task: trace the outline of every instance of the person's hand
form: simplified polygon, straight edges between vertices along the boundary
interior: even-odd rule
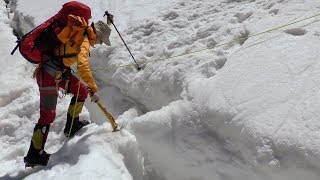
[[[96,93],[92,92],[92,91],[88,86],[87,89],[91,99],[91,102],[95,102],[95,103],[99,101],[100,99],[97,93],[96,91]]]
[[[97,103],[100,99],[97,93],[95,93],[89,98],[91,98],[91,102],[93,102]]]

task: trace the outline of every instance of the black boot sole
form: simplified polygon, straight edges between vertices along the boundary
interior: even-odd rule
[[[35,166],[46,166],[48,163],[50,156],[50,154],[46,154],[48,155],[46,162],[36,163],[32,163],[28,162],[27,158],[25,156],[24,158],[25,168],[30,167],[34,169]]]
[[[84,127],[90,124],[90,122],[85,120],[84,120],[80,123],[83,123],[81,128],[80,128],[75,131],[76,130],[71,130],[70,135],[69,134],[69,130],[66,130],[65,128],[64,133],[67,138],[71,138],[74,137],[75,134]]]

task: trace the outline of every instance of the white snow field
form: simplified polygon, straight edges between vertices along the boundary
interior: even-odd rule
[[[68,141],[62,132],[65,124],[67,109],[71,96],[58,100],[57,117],[51,127],[46,148],[49,153],[53,153],[47,166],[42,168],[24,169],[23,159],[28,149],[34,126],[39,116],[39,97],[38,88],[31,76],[35,66],[22,58],[18,51],[11,57],[10,53],[15,45],[16,38],[11,30],[24,34],[57,12],[67,0],[58,1],[42,0],[9,0],[1,2],[0,31],[0,61],[2,68],[0,72],[0,179],[89,179],[134,180],[320,180],[320,4],[318,0],[179,0],[171,1],[139,0],[135,1],[117,0],[80,0],[92,8],[92,22],[101,19],[106,10],[115,15],[115,23],[142,70],[138,71],[134,62],[114,28],[111,39],[112,46],[108,47],[104,45],[91,48],[90,65],[99,87],[101,101],[115,118],[119,125],[126,125],[122,131],[113,133],[110,125],[98,106],[88,100],[80,118],[91,120],[91,124],[79,131],[75,137]]]

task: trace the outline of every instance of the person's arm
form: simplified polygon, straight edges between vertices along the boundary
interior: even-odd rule
[[[78,55],[77,69],[78,69],[80,77],[88,86],[91,90],[93,94],[97,92],[97,86],[94,79],[90,69],[88,60],[89,56],[89,42],[87,38],[85,38],[83,42],[80,46],[80,51]]]

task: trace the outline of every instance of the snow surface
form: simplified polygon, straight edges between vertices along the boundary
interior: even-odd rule
[[[59,10],[65,1],[33,0],[12,0],[8,6],[2,1],[0,21],[0,48],[2,69],[0,73],[0,144],[2,148],[0,155],[0,179],[75,179],[196,180],[245,180],[249,179],[266,180],[318,180],[320,176],[320,112],[320,92],[319,48],[320,38],[320,16],[299,22],[299,20],[319,14],[320,2],[313,0],[221,0],[131,1],[81,0],[92,8],[94,21],[99,20],[106,9],[115,15],[115,21],[138,62],[142,64],[143,70],[137,71],[130,56],[114,30],[111,39],[113,47],[99,46],[91,50],[90,64],[99,86],[102,102],[117,119],[118,125],[127,125],[121,132],[113,133],[103,114],[94,103],[86,102],[86,107],[81,115],[81,119],[89,119],[94,122],[79,132],[77,136],[67,142],[62,132],[65,121],[66,110],[71,96],[58,100],[57,117],[50,130],[46,150],[52,154],[48,166],[42,169],[24,170],[23,158],[29,146],[33,128],[39,116],[39,95],[37,86],[31,76],[35,66],[25,61],[17,52],[13,57],[9,54],[15,45],[15,37],[12,32],[12,27],[19,33],[26,33]]]

